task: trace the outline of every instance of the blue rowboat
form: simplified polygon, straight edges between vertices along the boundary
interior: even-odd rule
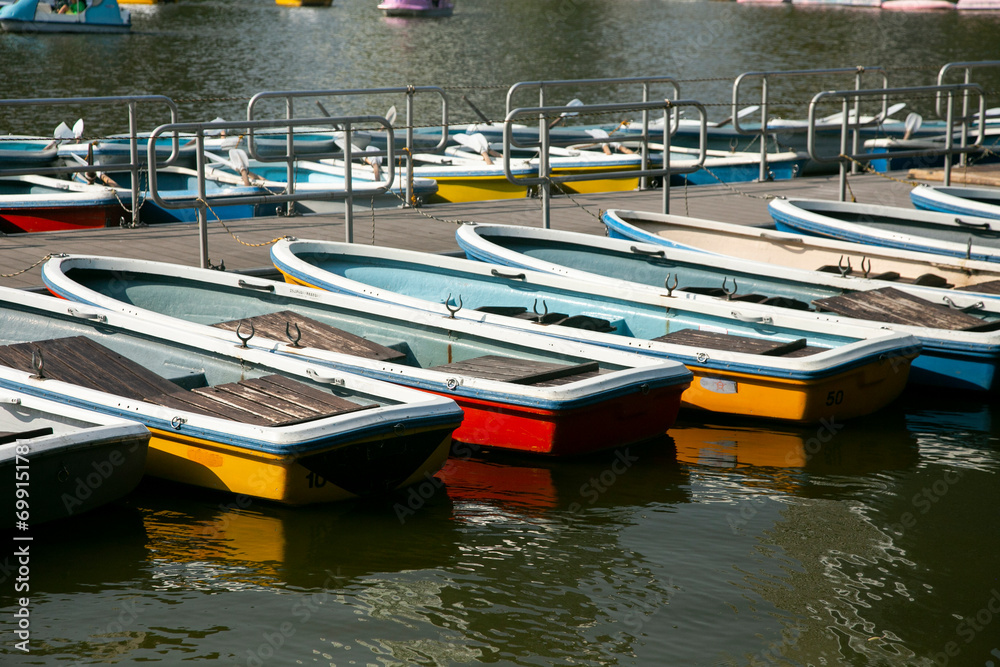
[[[58,296],[129,313],[177,331],[213,337],[232,345],[242,335],[248,346],[291,357],[449,397],[460,404],[466,416],[453,438],[470,444],[552,455],[572,455],[625,445],[663,435],[676,417],[682,392],[690,383],[691,373],[678,363],[466,320],[448,319],[398,306],[260,279],[246,281],[240,275],[169,264],[105,257],[65,256],[54,258],[43,267],[43,277],[50,290]]]
[[[758,306],[691,300],[629,285],[609,292],[600,285],[531,271],[512,271],[498,265],[403,250],[318,241],[284,240],[272,246],[272,260],[288,281],[427,311],[448,321],[473,320],[497,324],[509,328],[682,362],[694,373],[694,381],[683,395],[683,407],[711,412],[803,422],[868,414],[889,402],[901,391],[912,358],[920,349],[914,337],[846,323],[834,327],[785,309],[768,318],[757,315]]]
[[[115,0],[91,0],[83,11],[76,13],[58,13],[48,0],[18,0],[12,4],[0,8],[0,25],[6,32],[57,32],[80,33],[127,33],[131,27],[131,16],[129,11],[120,8]]]
[[[151,433],[146,473],[169,480],[294,505],[332,501],[389,492],[420,480],[440,467],[448,455],[452,433],[463,417],[454,401],[275,354],[169,328],[127,315],[20,290],[1,288],[0,299],[0,391],[16,391],[144,424]]]
[[[986,218],[1000,218],[1000,189],[983,187],[931,186],[921,185],[910,191],[911,202],[917,209],[967,216],[974,216]]]
[[[21,392],[0,389],[0,491],[4,494],[2,504],[8,518],[4,527],[12,529],[18,516],[29,526],[82,514],[122,498],[135,488],[143,477],[150,434],[145,426],[137,422],[67,405]],[[19,509],[14,503],[23,497],[28,502]]]
[[[782,231],[822,236],[853,242],[967,259],[1000,262],[1000,222],[986,218],[918,210],[908,208],[811,199],[775,199],[769,203],[768,208],[777,228]]]
[[[296,193],[303,195],[304,199],[295,203],[300,211],[316,213],[342,213],[346,190],[346,184],[343,169],[332,165],[310,161],[296,161],[293,168],[294,188]],[[207,154],[213,160],[205,168],[205,175],[221,183],[252,185],[262,187],[276,194],[286,192],[288,188],[288,172],[286,163],[246,160],[248,172],[245,180],[239,166],[217,155]],[[366,166],[357,165],[352,170],[352,195],[356,205],[383,207],[399,207],[405,200],[405,186],[403,181],[397,178],[389,191],[378,194],[371,194],[386,182],[384,169],[380,174],[381,178],[376,178],[372,169]],[[426,203],[437,191],[437,184],[432,180],[424,178],[414,178],[413,195],[418,203]],[[309,192],[318,195],[316,199],[308,198]]]
[[[818,276],[802,279],[801,272],[748,260],[582,234],[541,229],[494,225],[466,225],[457,231],[458,242],[468,256],[483,261],[559,274],[572,279],[592,282],[609,291],[637,285],[659,292],[672,287],[685,297],[695,300],[707,299],[741,306],[750,300],[764,317],[792,309],[829,326],[850,322],[862,327],[889,329],[918,337],[924,350],[914,364],[912,379],[917,383],[984,391],[992,388],[1000,360],[1000,310],[995,299],[978,301],[968,314],[914,296],[891,286],[868,290],[851,290],[846,279],[839,285]]]
[[[16,135],[0,136],[0,170],[50,165],[54,163],[57,157],[57,146],[55,141],[39,137]]]
[[[600,216],[611,238],[627,239],[683,250],[691,250],[720,256],[719,262],[730,268],[733,259],[765,264],[754,268],[761,274],[842,291],[870,290],[891,286],[936,303],[964,308],[980,301],[1000,299],[1000,264],[960,259],[784,232],[748,225],[648,212],[610,209]]]
[[[209,220],[230,220],[276,215],[276,206],[260,204],[227,204],[225,200],[237,197],[266,195],[270,192],[261,186],[224,183],[206,177],[205,184],[206,199],[210,202]],[[164,167],[157,170],[157,188],[159,196],[167,202],[180,202],[184,200],[195,200],[199,196],[197,171],[184,167]],[[140,171],[139,195],[140,221],[145,224],[157,224],[175,222],[197,222],[197,207],[171,208],[159,205],[150,195],[148,174]],[[104,181],[116,194],[122,206],[131,210],[133,205],[131,184],[133,172],[112,170],[99,172],[111,182]]]

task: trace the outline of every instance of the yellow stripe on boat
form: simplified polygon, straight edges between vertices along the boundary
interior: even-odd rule
[[[150,429],[151,435],[146,470],[149,475],[182,483],[261,498],[291,505],[331,502],[355,498],[355,494],[327,480],[300,464],[300,460],[345,446],[356,446],[383,440],[384,435],[338,444],[327,449],[285,456],[255,451],[158,429]],[[396,489],[418,481],[441,468],[448,455],[451,443],[450,430],[434,450]],[[442,426],[430,426],[406,431],[408,436],[440,430]]]
[[[498,199],[522,198],[527,195],[527,186],[517,185],[512,183],[502,176],[457,176],[455,177],[434,177],[438,187],[437,192],[428,200],[434,203],[449,202],[467,202]]]

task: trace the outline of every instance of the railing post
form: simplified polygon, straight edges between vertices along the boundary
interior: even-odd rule
[[[346,122],[344,125],[346,139],[344,148],[345,172],[345,188],[346,192],[345,205],[345,241],[348,243],[353,243],[353,206],[352,183],[352,130],[350,122]]]
[[[759,175],[759,181],[764,183],[767,179],[767,143],[768,135],[767,131],[768,113],[768,80],[766,75],[762,77],[761,121]],[[734,107],[734,121],[736,118],[735,105]]]
[[[136,107],[136,101],[129,101],[128,106],[128,115],[130,142],[131,192],[132,201],[131,222],[133,227],[137,226],[139,222],[139,174],[140,170],[139,165],[137,138]],[[155,172],[156,166],[155,161],[149,163],[149,169]]]
[[[196,157],[197,183],[199,202],[197,208],[200,261],[200,268],[210,268],[208,249],[207,220],[207,213],[208,205],[206,197],[206,188],[204,166],[204,133],[199,130],[196,134],[196,143],[197,153]],[[155,147],[151,141],[149,151],[151,160],[153,159]],[[156,192],[152,185],[156,184],[151,182],[151,192]]]
[[[411,87],[407,90],[406,97],[406,108],[407,126],[406,130],[407,164],[407,174],[405,188],[405,193],[406,201],[403,206],[409,207],[413,201],[413,184],[414,170],[413,155],[414,151],[413,140],[414,104],[413,98],[414,94],[413,88]],[[447,135],[447,128],[445,132]]]

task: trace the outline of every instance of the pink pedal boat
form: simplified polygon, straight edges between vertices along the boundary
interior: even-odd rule
[[[455,5],[449,0],[385,0],[378,5],[378,9],[383,10],[386,16],[401,17],[444,17],[451,16]]]

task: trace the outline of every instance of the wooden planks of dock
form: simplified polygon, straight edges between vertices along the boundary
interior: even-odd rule
[[[42,288],[39,263],[48,254],[67,253],[117,256],[197,266],[200,261],[197,225],[180,223],[134,228],[116,228],[3,236],[0,240],[0,285],[18,288]],[[356,210],[353,222],[353,242],[437,253],[459,253],[453,232],[462,221],[531,226],[542,226],[541,201],[534,198],[439,204],[413,209]],[[766,227],[771,222],[766,206],[770,197],[838,199],[838,176],[809,176],[784,181],[670,188],[670,213]],[[345,220],[343,214],[260,218],[208,223],[208,253],[211,264],[238,271],[270,271],[269,242],[285,236],[338,241],[346,240]],[[599,212],[611,208],[662,211],[662,190],[640,191],[553,197],[551,205],[551,228],[600,235],[606,233]],[[858,201],[908,207],[912,183],[904,172],[886,175],[864,174],[849,177],[849,191]]]

